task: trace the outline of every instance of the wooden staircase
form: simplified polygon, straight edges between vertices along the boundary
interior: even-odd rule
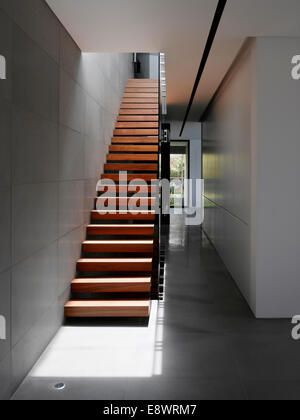
[[[158,80],[148,79],[129,79],[124,94],[107,159],[101,179],[111,179],[117,183],[117,196],[116,200],[117,210],[110,211],[110,197],[102,197],[103,192],[108,192],[108,188],[98,192],[95,198],[95,209],[91,213],[91,223],[87,227],[87,237],[82,246],[82,257],[77,263],[77,274],[71,285],[72,298],[65,306],[65,317],[149,317],[151,293],[157,286],[158,258],[158,217],[155,213],[155,205],[158,198],[158,188],[151,185],[151,181],[158,178],[158,158],[159,148],[158,144],[159,126],[159,89]],[[127,182],[137,178],[146,181],[147,185],[131,187],[118,183],[120,171],[127,171]],[[134,200],[139,209],[132,212],[123,209]],[[136,193],[140,194],[139,198],[131,198]],[[100,206],[106,210],[98,210]]]

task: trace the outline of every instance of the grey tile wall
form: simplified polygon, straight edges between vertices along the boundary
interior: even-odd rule
[[[77,259],[80,255],[81,245],[89,219],[97,182],[102,170],[126,81],[132,74],[131,54],[82,54],[79,48],[43,0],[0,0],[0,52],[7,60],[7,80],[0,80],[0,231],[1,235],[0,254],[0,314],[6,318],[7,340],[0,340],[0,399],[8,399],[33,365],[63,321],[63,306],[69,295],[70,283],[75,273]]]

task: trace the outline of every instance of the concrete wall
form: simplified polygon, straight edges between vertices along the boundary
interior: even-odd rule
[[[297,257],[298,251],[300,199],[295,193],[300,175],[300,168],[297,160],[300,155],[300,144],[298,140],[300,124],[297,108],[299,100],[300,84],[291,79],[291,58],[297,51],[299,39],[260,38],[250,42],[236,62],[219,91],[209,111],[203,130],[203,173],[205,181],[205,195],[207,204],[204,227],[215,246],[256,316],[262,318],[270,318],[291,317],[299,312],[300,287]]]
[[[42,0],[10,1],[0,0],[0,53],[7,59],[7,80],[0,80],[0,230],[1,234],[0,255],[0,315],[5,316],[7,325],[7,340],[0,340],[0,399],[9,397],[37,359],[63,321],[63,303],[69,297],[69,285],[75,273],[75,263],[80,254],[80,244],[84,236],[97,180],[101,172],[126,81],[132,74],[132,54],[82,54],[58,20]]]
[[[255,289],[251,281],[250,254],[251,232],[250,228],[251,164],[252,114],[254,61],[253,50],[249,47],[244,52],[235,65],[219,92],[210,111],[206,121],[203,125],[203,177],[205,181],[205,196],[206,202],[204,228],[253,310],[255,312]]]
[[[254,246],[256,250],[256,257],[254,270],[257,284],[257,315],[261,317],[291,317],[300,313],[300,277],[299,273],[300,203],[299,189],[300,171],[300,120],[299,116],[300,82],[292,79],[291,74],[291,60],[294,55],[299,53],[300,38],[262,38],[257,41],[257,130],[256,171],[257,175],[256,189]]]

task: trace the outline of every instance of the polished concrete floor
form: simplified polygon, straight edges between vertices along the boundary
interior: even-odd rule
[[[14,399],[116,399],[133,400],[150,399],[154,400],[167,399],[180,400],[191,399],[300,399],[300,342],[291,338],[291,320],[256,320],[215,251],[199,227],[186,227],[182,218],[173,216],[166,254],[166,278],[163,302],[153,304],[149,326],[132,324],[120,326],[108,324],[81,325],[67,325],[62,328],[33,370],[14,395]],[[58,392],[52,386],[58,382],[64,382],[66,387]]]

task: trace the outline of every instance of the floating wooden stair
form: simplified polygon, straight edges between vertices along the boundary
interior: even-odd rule
[[[152,114],[157,115],[158,115],[158,112],[159,106],[154,103],[137,103],[139,102],[133,103],[123,102],[120,106],[121,110],[124,109],[131,109],[140,110],[138,111],[141,115],[141,110],[147,109],[151,109],[152,110]],[[121,115],[123,112],[124,111],[121,111]]]
[[[142,197],[144,193],[145,194],[147,195],[151,193],[154,196],[157,192],[157,186],[155,185],[145,185],[133,183],[132,184],[120,185],[115,185],[113,190],[116,194],[125,193],[131,195],[129,194],[134,194],[139,193]],[[98,184],[98,192],[105,193],[109,192],[109,187],[104,185],[103,185]]]
[[[153,253],[153,240],[100,240],[98,241],[84,241],[82,247],[82,252],[85,253],[136,253],[149,254]]]
[[[95,207],[100,210],[107,209],[117,209],[131,208],[135,210],[138,209],[145,209],[154,208],[156,203],[156,197],[144,197],[140,198],[136,197],[123,197],[125,198],[117,197],[104,197],[100,196],[95,198]]]
[[[83,258],[77,261],[77,271],[80,272],[133,272],[145,272],[149,273],[152,269],[152,258],[88,258]]]
[[[119,115],[118,117],[118,121],[121,122],[130,122],[134,121],[139,122],[154,122],[159,121],[159,117],[154,115]]]
[[[154,236],[154,224],[150,224],[146,225],[142,224],[92,224],[87,227],[87,236],[96,235],[120,235],[149,236]]]
[[[146,181],[151,181],[157,179],[157,175],[156,173],[148,174],[143,174],[137,173],[139,174],[127,174],[127,181],[133,181],[138,179]],[[101,179],[110,179],[114,181],[118,182],[120,178],[119,174],[106,173],[101,175]]]
[[[126,86],[103,174],[99,174],[101,180],[114,180],[116,185],[113,190],[103,182],[98,184],[98,191],[94,201],[95,208],[91,213],[91,221],[87,228],[87,237],[82,246],[82,256],[77,263],[77,274],[71,285],[72,298],[65,306],[65,317],[150,317],[150,298],[153,287],[157,287],[157,276],[154,269],[157,263],[157,219],[154,209],[158,199],[158,186],[152,183],[158,179],[159,125],[159,88],[158,81],[153,79],[129,79]],[[127,206],[134,203],[137,207],[135,211],[129,211]],[[124,171],[128,172],[126,178],[120,176]],[[135,185],[130,185],[133,180]]]
[[[123,221],[154,221],[155,219],[155,211],[137,211],[125,213],[118,210],[114,212],[105,212],[93,210],[91,214],[91,218],[92,222],[96,222],[102,220],[102,221],[106,220],[117,221],[121,223]]]
[[[131,301],[112,300],[106,301],[102,300],[70,300],[65,306],[65,316],[68,317],[149,317],[150,311],[150,300],[129,300]]]
[[[147,164],[133,163],[135,164],[122,163],[120,164],[116,163],[110,164],[112,163],[108,164],[104,164],[104,170],[107,171],[115,171],[119,172],[122,171],[126,171],[151,172],[155,172],[159,169],[157,164]]]
[[[115,129],[114,132],[114,136],[158,136],[159,132],[159,130],[157,129],[142,129],[136,128],[138,129]]]
[[[119,278],[78,278],[73,280],[71,285],[71,289],[73,293],[137,293],[150,293],[151,285],[151,277],[140,277],[142,278],[134,277],[130,278],[123,277]]]
[[[146,153],[147,152],[156,153],[157,155],[158,151],[158,146],[142,145],[111,145],[109,148],[110,153],[114,153],[114,152],[118,153],[123,152],[129,153],[136,152]],[[137,156],[139,155],[134,155]]]
[[[125,154],[109,154],[107,157],[107,161],[127,161],[125,162],[132,161],[158,161],[157,154],[129,154],[123,153]]]
[[[158,137],[134,137],[129,136],[125,137],[116,137],[112,138],[112,144],[136,144],[140,145],[149,144],[158,144]]]

